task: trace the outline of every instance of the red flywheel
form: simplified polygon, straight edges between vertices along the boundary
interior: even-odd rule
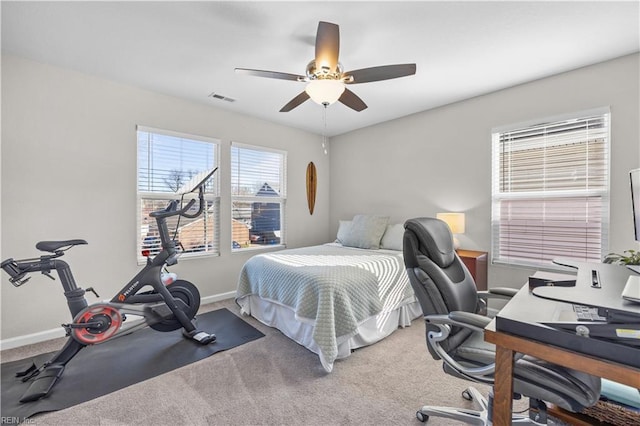
[[[72,330],[72,337],[81,343],[89,345],[104,342],[115,334],[122,324],[122,316],[118,310],[106,304],[96,304],[86,308],[76,315],[73,322],[75,326]],[[86,324],[86,327],[76,327]]]

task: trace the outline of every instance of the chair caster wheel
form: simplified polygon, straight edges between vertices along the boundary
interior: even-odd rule
[[[473,399],[472,395],[471,394],[468,390],[464,390],[461,395],[462,395],[463,398],[468,401],[472,401]]]
[[[421,422],[425,423],[428,421],[429,417],[429,416],[425,414],[420,411],[417,411],[416,414],[416,418]]]

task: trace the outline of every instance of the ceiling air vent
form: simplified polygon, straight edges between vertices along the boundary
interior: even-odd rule
[[[212,92],[212,93],[207,96],[217,99],[229,102],[235,102],[236,100],[232,98],[222,95],[218,93]]]

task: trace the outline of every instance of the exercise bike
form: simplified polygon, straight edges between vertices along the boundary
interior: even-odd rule
[[[156,219],[162,250],[152,258],[148,255],[145,267],[108,302],[88,304],[84,296],[87,290],[99,297],[93,288],[83,289],[77,286],[68,264],[59,258],[74,246],[87,244],[86,240],[78,239],[59,241],[42,241],[35,244],[38,250],[48,253],[36,258],[17,260],[11,258],[1,262],[1,268],[10,275],[10,282],[18,288],[31,278],[26,275],[33,272],[40,272],[52,279],[51,271],[55,270],[61,282],[72,319],[70,323],[62,325],[69,337],[62,349],[40,367],[34,365],[16,375],[24,382],[33,380],[19,401],[23,403],[38,400],[48,394],[61,376],[67,363],[85,346],[102,343],[147,326],[163,333],[182,328],[184,336],[203,345],[215,342],[217,336],[197,329],[194,319],[200,305],[200,295],[196,286],[188,281],[175,279],[175,274],[166,274],[166,267],[177,264],[179,255],[175,240],[170,237],[166,218],[177,216],[196,219],[205,209],[204,193],[206,181],[216,172],[217,168],[205,176],[190,192],[198,191],[199,208],[195,214],[188,213],[197,200],[192,199],[182,208],[182,200],[172,200],[165,209],[152,212],[150,216]],[[127,315],[142,317],[142,321],[127,321]],[[145,290],[149,285],[152,290]]]

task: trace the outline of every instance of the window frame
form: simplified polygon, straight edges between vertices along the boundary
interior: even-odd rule
[[[220,256],[220,207],[221,203],[219,169],[210,179],[203,199],[212,205],[208,209],[213,220],[212,229],[213,227],[212,249],[207,251],[181,252],[180,259],[185,260],[196,258]],[[147,258],[142,255],[144,237],[143,232],[143,225],[142,204],[143,200],[156,201],[166,200],[167,202],[180,198],[177,193],[166,192],[140,191],[140,175],[138,151],[136,157],[136,223],[137,227],[136,258],[139,265],[147,263]],[[140,131],[157,135],[184,139],[197,142],[212,144],[213,162],[210,169],[219,168],[220,160],[220,150],[221,140],[214,138],[162,129],[153,128],[148,126],[136,125],[136,149],[139,150],[139,139]],[[183,196],[183,206],[192,199],[197,200],[194,209],[198,207],[198,193],[188,193]],[[173,234],[172,224],[169,222],[169,231]],[[206,209],[200,217],[204,217],[207,213]],[[148,217],[152,221],[155,226],[155,219]]]
[[[610,219],[611,145],[611,114],[609,106],[592,109],[493,128],[491,132],[492,165],[491,170],[492,175],[491,224],[491,264],[520,267],[554,270],[563,270],[560,266],[556,265],[541,258],[537,260],[524,260],[518,257],[514,259],[501,255],[500,242],[500,213],[501,201],[508,200],[574,200],[580,197],[585,199],[585,206],[593,199],[599,199],[601,203],[600,216],[600,247],[599,260],[608,252]],[[509,192],[500,192],[501,178],[500,164],[501,146],[501,135],[511,132],[521,131],[532,128],[552,127],[573,120],[579,121],[588,117],[602,117],[605,121],[603,154],[599,159],[603,162],[604,182],[601,189],[589,189],[588,185],[583,189],[561,190],[550,190],[538,189],[530,191]],[[542,247],[545,242],[541,241],[538,247]],[[553,257],[569,257],[561,255]]]
[[[286,247],[287,240],[286,223],[287,182],[287,151],[258,145],[248,144],[232,141],[229,152],[230,168],[230,211],[231,215],[230,219],[231,235],[230,247],[232,253],[240,253],[250,251],[258,251]],[[267,197],[263,196],[235,195],[233,187],[234,183],[234,149],[243,149],[276,154],[281,156],[281,160],[279,173],[280,183],[279,181],[280,193],[276,196],[271,196]],[[243,247],[234,247],[234,207],[236,202],[257,203],[265,203],[265,201],[276,203],[280,205],[279,213],[280,217],[280,231],[279,242],[274,244],[253,244]]]

